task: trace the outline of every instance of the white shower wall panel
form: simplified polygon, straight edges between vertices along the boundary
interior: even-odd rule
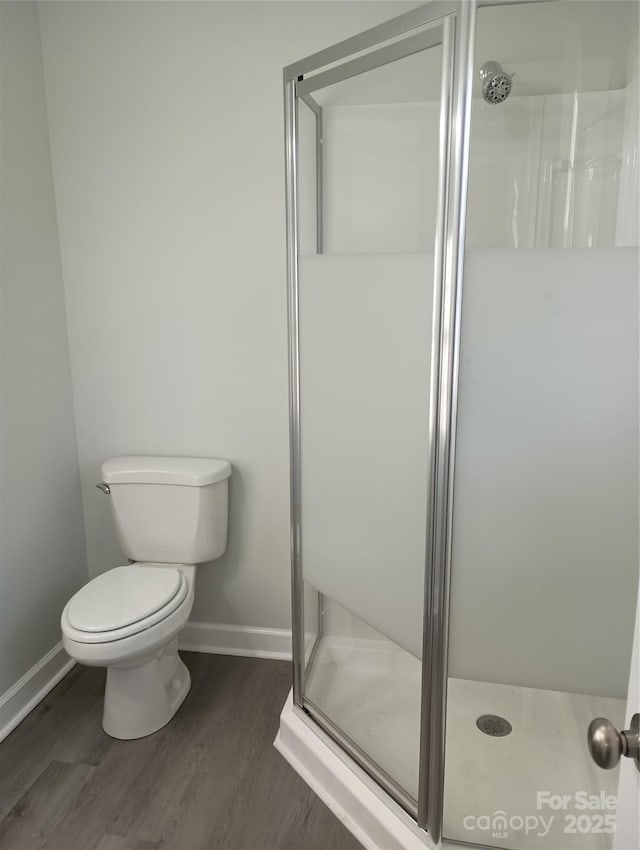
[[[637,86],[622,90],[543,95],[513,96],[498,106],[477,100],[473,102],[470,156],[470,173],[466,237],[469,248],[605,247],[638,244],[637,215],[631,208],[637,193],[625,191],[625,176],[638,157]],[[439,103],[433,102],[324,107],[324,221],[327,253],[405,252],[432,250],[436,219]]]
[[[622,589],[637,586],[638,557],[638,249],[521,251],[468,252],[465,270],[456,451],[450,641],[450,674],[455,677],[621,698],[626,694],[635,599]]]

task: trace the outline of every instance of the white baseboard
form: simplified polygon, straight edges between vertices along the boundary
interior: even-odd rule
[[[10,689],[0,696],[0,741],[7,737],[10,733],[36,706],[72,668],[76,664],[65,652],[61,642],[55,646],[15,683]]]
[[[187,651],[284,660],[290,660],[292,656],[291,649],[291,634],[290,630],[239,626],[189,621],[179,637],[179,648]]]
[[[179,637],[179,648],[189,651],[284,660],[291,660],[291,632],[287,630],[237,626],[207,623],[189,622]],[[58,643],[6,692],[0,696],[0,740],[1,742],[76,664],[63,649],[62,643]]]

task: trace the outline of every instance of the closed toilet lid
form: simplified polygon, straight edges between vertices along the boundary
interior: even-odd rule
[[[66,612],[68,623],[75,629],[85,632],[105,632],[123,628],[149,617],[168,605],[178,594],[182,586],[182,575],[177,568],[122,566],[110,570],[95,578],[77,592],[69,602]]]

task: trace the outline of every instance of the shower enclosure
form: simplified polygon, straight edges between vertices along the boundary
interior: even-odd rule
[[[352,768],[431,845],[442,840],[501,847],[593,850],[612,847],[618,770],[603,770],[590,758],[586,728],[598,716],[625,730],[638,706],[626,706],[638,588],[638,5],[624,0],[434,1],[285,68],[294,676],[291,714]],[[310,770],[280,741],[282,751],[307,778]]]

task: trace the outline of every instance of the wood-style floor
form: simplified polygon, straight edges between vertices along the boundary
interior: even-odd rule
[[[149,737],[127,742],[110,739],[102,730],[101,717],[105,670],[76,666],[0,746],[0,850],[235,850],[362,850],[360,845],[271,746],[291,680],[290,664],[283,662],[190,653],[181,653],[192,674],[192,690],[170,725]]]

